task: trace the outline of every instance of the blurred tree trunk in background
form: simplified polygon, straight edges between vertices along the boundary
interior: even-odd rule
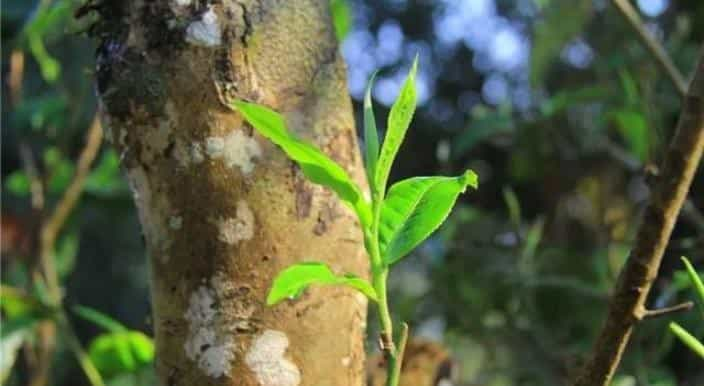
[[[91,32],[100,39],[96,78],[105,130],[117,149],[133,191],[151,261],[153,324],[157,348],[157,373],[163,385],[181,385],[361,385],[363,381],[363,336],[367,305],[364,297],[342,287],[314,288],[298,301],[267,308],[264,300],[274,275],[297,260],[324,260],[336,270],[366,275],[367,265],[356,218],[327,191],[310,184],[278,148],[257,135],[222,102],[241,98],[266,105],[285,114],[290,129],[324,149],[361,183],[364,179],[345,78],[345,71],[331,23],[327,0],[277,1],[107,0],[91,5],[101,16]]]

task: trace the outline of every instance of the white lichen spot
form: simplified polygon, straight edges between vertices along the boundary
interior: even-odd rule
[[[240,200],[237,204],[236,218],[220,218],[217,220],[218,234],[218,239],[223,242],[232,245],[236,244],[243,240],[248,240],[252,238],[254,234],[254,216],[246,201]]]
[[[261,150],[257,141],[253,138],[247,136],[240,130],[236,130],[224,137],[210,137],[205,140],[205,153],[210,157],[216,159],[221,158],[226,165],[231,168],[238,167],[244,174],[248,174],[252,172],[255,166],[254,159],[261,157]]]
[[[245,358],[245,362],[255,375],[260,385],[265,386],[296,386],[300,384],[300,372],[295,363],[284,357],[285,352],[289,344],[288,337],[283,332],[274,330],[266,330],[254,340]]]
[[[169,224],[170,228],[176,230],[181,229],[183,220],[182,221],[182,217],[178,216],[173,216],[169,218]]]
[[[193,1],[194,0],[175,0],[173,1],[174,5],[181,7],[186,7],[191,5]]]
[[[201,145],[198,143],[193,143],[191,146],[191,157],[193,162],[196,163],[200,163],[204,161],[204,156],[203,154]]]
[[[345,367],[349,367],[349,366],[351,363],[351,359],[348,355],[347,357],[343,357],[341,360],[341,364]]]
[[[186,30],[186,41],[195,45],[207,47],[213,47],[221,45],[222,39],[221,32],[221,28],[219,24],[217,15],[211,7],[201,15],[201,19],[190,23]]]
[[[220,325],[218,306],[216,299],[217,294],[216,290],[202,284],[191,295],[188,308],[184,316],[189,324],[189,335],[184,344],[184,349],[187,357],[197,363],[199,367],[206,375],[216,378],[229,375],[231,368],[231,363],[235,357],[236,345],[232,336],[221,332]]]
[[[205,142],[205,150],[206,154],[212,158],[216,158],[221,157],[224,151],[225,144],[225,140],[221,137],[208,137]]]

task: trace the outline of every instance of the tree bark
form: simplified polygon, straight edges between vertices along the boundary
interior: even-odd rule
[[[156,341],[156,370],[162,385],[209,385],[318,386],[361,385],[363,381],[363,336],[366,319],[366,298],[343,287],[313,287],[299,299],[272,308],[265,306],[265,297],[274,276],[285,267],[302,260],[325,261],[340,273],[348,272],[366,276],[368,268],[357,219],[329,190],[310,184],[279,149],[258,135],[224,104],[231,99],[243,99],[263,104],[285,114],[290,130],[311,141],[344,166],[360,184],[365,181],[356,139],[351,104],[347,93],[344,63],[340,56],[326,0],[279,1],[187,0],[104,0],[88,7],[101,15],[91,31],[102,40],[97,55],[97,84],[104,126],[118,151],[136,202],[150,260],[154,334]]]

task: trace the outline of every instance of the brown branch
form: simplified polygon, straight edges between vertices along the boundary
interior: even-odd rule
[[[60,200],[49,217],[42,225],[40,233],[40,261],[46,282],[53,301],[58,304],[61,294],[54,262],[53,249],[57,238],[65,222],[77,203],[82,193],[84,185],[92,164],[96,157],[102,142],[103,133],[98,116],[96,114],[86,136],[86,142],[77,161],[76,170],[72,179]]]
[[[655,39],[645,26],[638,13],[629,0],[612,0],[612,2],[622,15],[629,23],[635,31],[642,42],[653,56],[658,64],[668,76],[681,96],[685,96],[687,91],[687,84],[684,77],[674,64],[662,45]]]
[[[647,310],[641,315],[641,319],[646,319],[655,318],[680,312],[689,311],[694,307],[694,304],[691,300],[686,302],[667,307],[651,310]]]
[[[635,245],[618,279],[610,304],[607,318],[595,345],[591,356],[573,384],[575,386],[608,386],[617,368],[635,325],[641,318],[645,311],[645,302],[653,282],[657,275],[662,258],[681,208],[684,202],[704,149],[704,55],[700,55],[691,84],[684,100],[675,134],[668,149],[660,175],[657,180],[635,240]]]

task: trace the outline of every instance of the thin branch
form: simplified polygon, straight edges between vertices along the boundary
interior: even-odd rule
[[[44,209],[45,198],[43,182],[38,170],[34,156],[30,147],[26,143],[22,142],[19,145],[19,150],[23,168],[29,182],[30,193],[32,209],[38,214]]]
[[[642,42],[655,59],[658,64],[666,73],[681,96],[685,96],[687,91],[687,84],[685,78],[675,65],[663,47],[652,35],[645,26],[638,13],[629,0],[612,0],[614,5],[629,23],[635,31]]]
[[[608,386],[617,368],[635,325],[643,314],[647,297],[653,282],[657,276],[661,261],[680,211],[686,199],[693,178],[704,151],[704,50],[699,58],[693,78],[683,103],[675,134],[669,146],[660,175],[656,181],[636,237],[635,244],[619,277],[610,304],[607,318],[593,349],[592,355],[573,384],[575,386]]]
[[[647,310],[642,314],[641,318],[644,319],[656,318],[674,313],[682,312],[691,310],[694,306],[694,302],[690,301],[685,302],[671,306],[653,310]]]
[[[85,181],[90,171],[91,166],[96,157],[102,142],[103,133],[97,113],[86,135],[86,142],[79,156],[74,176],[51,214],[43,224],[40,233],[40,259],[48,288],[54,301],[58,302],[61,295],[58,280],[54,263],[53,248],[62,227],[78,201],[82,193]]]

